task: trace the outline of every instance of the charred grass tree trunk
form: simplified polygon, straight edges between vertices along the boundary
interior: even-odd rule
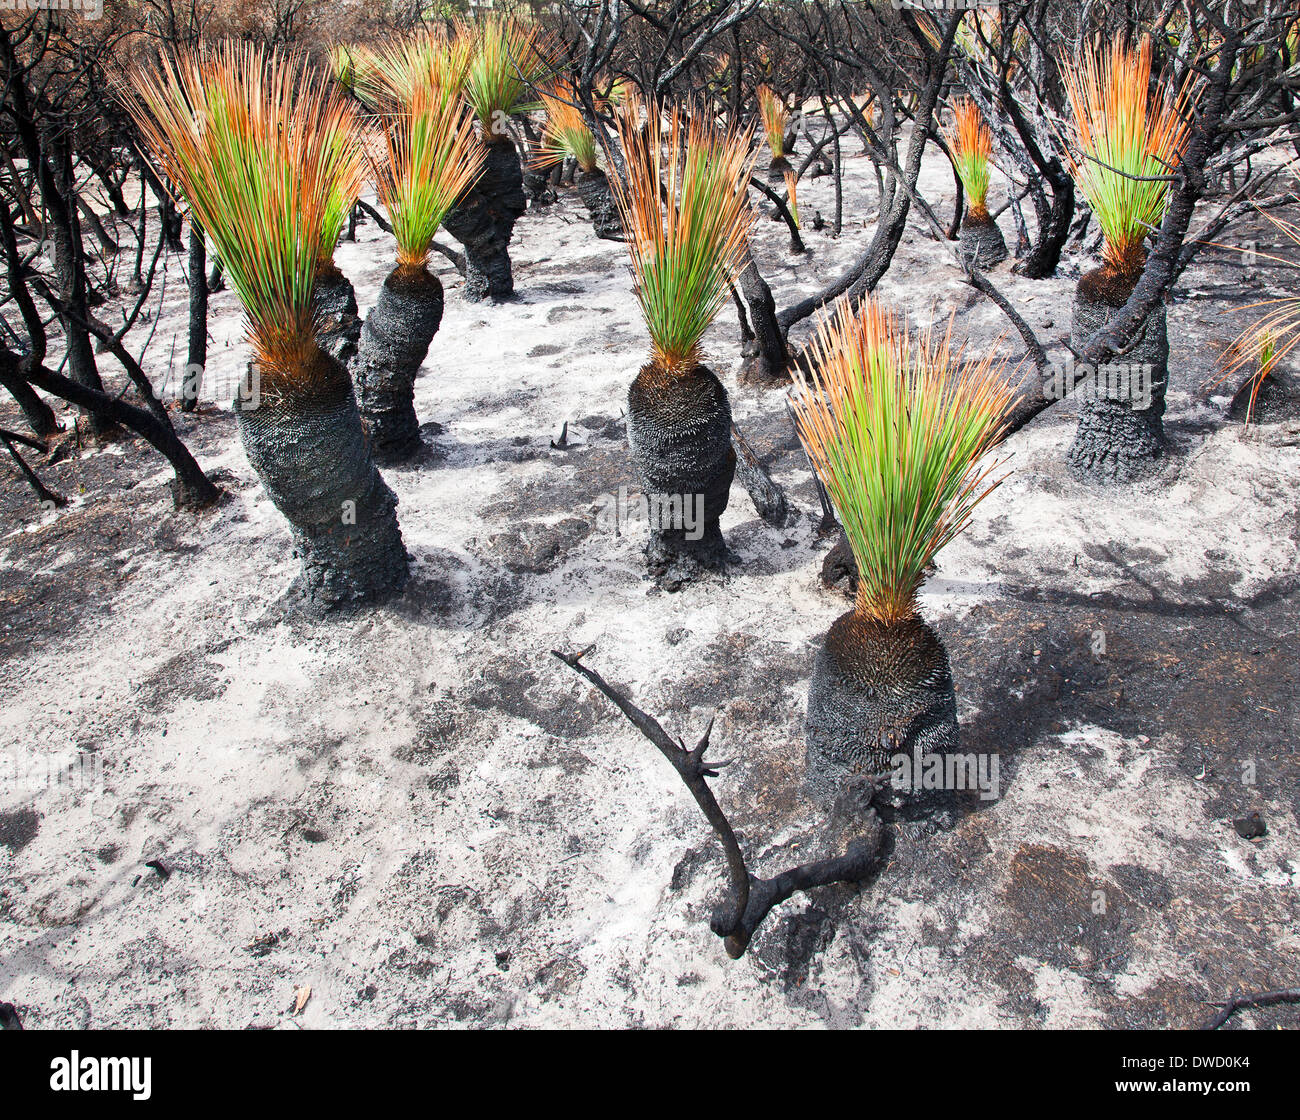
[[[1165,305],[1159,303],[1141,326],[1128,350],[1113,362],[1085,375],[1077,431],[1067,457],[1073,472],[1080,478],[1108,483],[1132,482],[1149,474],[1164,452],[1163,414],[1165,409],[1169,351]],[[1078,351],[1122,309],[1141,275],[1141,268],[1126,274],[1105,265],[1082,276],[1076,288],[1072,311],[1071,343]]]
[[[466,247],[465,298],[472,302],[510,297],[514,289],[512,271],[508,248],[514,226],[526,209],[522,169],[515,143],[507,136],[496,136],[487,141],[487,155],[480,177],[448,213],[441,224]]]
[[[203,230],[191,219],[188,271],[189,316],[188,320],[187,359],[181,398],[181,409],[188,412],[197,410],[207,353],[208,299],[206,268],[206,244]]]
[[[319,349],[312,357],[311,390],[275,391],[261,378],[261,391],[243,395],[236,403],[236,419],[246,452],[274,505],[290,523],[296,551],[303,565],[297,588],[306,606],[320,611],[386,597],[402,589],[408,576],[408,560],[396,518],[396,498],[375,467],[347,374],[336,360]]]
[[[794,168],[786,157],[782,155],[773,157],[770,161],[767,173],[768,181],[775,184],[784,184],[784,178],[787,172],[793,172]]]
[[[604,172],[597,167],[588,172],[579,168],[575,174],[575,188],[590,216],[594,231],[599,238],[620,242],[625,240],[623,227],[609,182]]]
[[[346,367],[350,364],[356,354],[362,327],[353,285],[332,260],[321,264],[318,269],[314,289],[316,302],[321,318],[321,327],[317,334],[318,346]]]
[[[954,753],[959,743],[955,696],[947,653],[935,632],[919,617],[886,624],[856,608],[834,621],[816,658],[808,699],[806,730],[808,787],[817,797],[835,797],[851,775],[877,776],[893,768],[893,758],[903,753],[910,759]]]
[[[628,433],[632,460],[650,509],[650,540],[645,551],[651,572],[670,591],[696,575],[699,569],[723,570],[729,557],[718,522],[727,505],[737,462],[731,439],[731,412],[726,390],[713,372],[699,364],[684,372],[665,371],[652,362],[642,369],[628,391]]]
[[[414,381],[442,319],[444,302],[442,284],[423,266],[398,265],[384,281],[376,303],[365,320],[351,370],[363,423],[379,462],[396,462],[410,458],[420,447],[419,425],[414,406]]]
[[[982,270],[990,268],[1007,259],[1008,252],[1003,236],[985,207],[968,207],[961,224],[959,242],[963,257]]]

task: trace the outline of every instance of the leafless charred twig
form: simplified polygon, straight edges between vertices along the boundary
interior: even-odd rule
[[[694,750],[671,738],[659,722],[632,703],[595,671],[580,663],[593,646],[572,655],[553,650],[552,654],[590,682],[603,695],[617,706],[630,722],[667,758],[691,793],[723,845],[728,867],[729,890],[726,902],[715,909],[710,924],[713,932],[723,939],[726,951],[733,960],[742,957],[758,927],[773,908],[796,893],[839,882],[860,883],[875,871],[884,833],[873,809],[865,814],[861,834],[850,842],[841,856],[792,867],[769,879],[758,878],[749,871],[734,831],[706,782],[728,763],[705,760],[715,716],[711,718]]]

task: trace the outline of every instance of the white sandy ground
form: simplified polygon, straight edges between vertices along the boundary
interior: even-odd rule
[[[284,521],[265,498],[235,438],[203,465],[231,472],[233,500],[211,515],[170,515],[161,459],[142,515],[167,521],[191,553],[140,550],[121,557],[133,576],[104,619],[0,667],[5,699],[0,751],[23,771],[92,743],[104,763],[103,790],[0,788],[0,811],[29,806],[41,814],[39,834],[16,853],[0,847],[0,998],[18,1002],[29,1026],[423,1026],[452,1023],[533,1026],[1089,1026],[1102,1020],[1089,979],[1074,968],[1031,957],[1016,961],[1045,1012],[1036,1019],[964,966],[962,948],[986,934],[1014,853],[1026,844],[1062,847],[1097,871],[1134,863],[1168,877],[1178,906],[1193,906],[1198,883],[1233,876],[1269,913],[1296,912],[1300,838],[1289,814],[1272,812],[1266,850],[1204,823],[1205,790],[1170,766],[1157,710],[1144,742],[1092,725],[1040,737],[995,805],[961,827],[983,829],[992,855],[956,898],[892,891],[888,873],[839,914],[843,929],[817,957],[804,996],[782,980],[768,931],[808,902],[798,896],[771,916],[754,954],[732,963],[706,925],[722,873],[702,819],[662,757],[546,651],[596,645],[589,660],[674,731],[694,737],[712,709],[674,707],[675,684],[708,671],[710,652],[727,641],[807,667],[780,695],[736,697],[718,719],[715,752],[802,768],[802,714],[815,644],[845,601],[820,586],[812,509],[784,532],[761,524],[738,486],[722,526],[745,562],[730,576],[668,595],[647,593],[638,536],[594,531],[551,573],[510,575],[489,544],[513,523],[493,506],[530,482],[542,490],[565,468],[563,452],[504,458],[517,437],[535,451],[583,416],[618,417],[647,345],[620,246],[595,240],[576,197],[522,219],[512,246],[520,301],[501,306],[465,305],[455,273],[433,258],[448,291],[447,311],[416,391],[420,419],[443,425],[435,461],[388,472],[418,583],[452,590],[434,609],[383,609],[309,625],[275,621],[274,605],[297,571]],[[935,620],[996,600],[1005,585],[1091,593],[1133,586],[1096,545],[1141,544],[1141,577],[1164,595],[1232,570],[1238,597],[1294,571],[1300,449],[1280,424],[1246,438],[1200,390],[1211,359],[1180,325],[1227,340],[1237,325],[1193,302],[1171,309],[1171,413],[1212,422],[1172,475],[1116,496],[1077,485],[1063,469],[1075,409],[1064,404],[1008,441],[1010,479],[982,505],[968,533],[942,554],[921,606]],[[780,305],[816,288],[866,243],[875,214],[867,164],[848,147],[844,237],[808,231],[813,255],[790,259],[781,227],[762,219],[756,233]],[[961,282],[946,253],[915,220],[880,294],[923,319],[958,308],[961,332],[985,343],[1008,325]],[[1066,332],[1076,259],[1053,281],[1028,282],[999,267],[994,278],[1049,342]],[[391,241],[369,223],[337,253],[365,311],[390,263]],[[1114,982],[1132,998],[1180,970],[1180,947],[1141,937]],[[576,716],[573,736],[480,701],[508,673],[532,675],[528,698]],[[210,376],[237,371],[247,358],[231,293],[213,297]],[[184,350],[184,290],[173,264],[166,313],[149,347],[147,369]],[[727,307],[707,340],[712,365],[725,374],[739,361],[734,312]],[[739,390],[728,376],[738,422],[781,409],[779,393]],[[952,189],[947,165],[930,161],[921,186],[947,219]],[[805,214],[831,211],[829,178],[800,187]],[[723,805],[739,802],[743,766],[714,782]],[[688,852],[706,852],[699,870],[673,891],[674,869]],[[1269,934],[1282,961],[1298,950],[1295,925]],[[8,543],[0,538],[0,580],[22,580]],[[921,931],[938,923],[952,934],[946,949],[924,944]],[[551,517],[591,518],[598,493]],[[519,594],[513,611],[490,610],[500,591]],[[759,867],[766,844],[781,838],[752,827]],[[300,1017],[289,1012],[301,985],[313,993]],[[778,480],[794,488],[809,476],[794,464]],[[165,882],[142,865],[154,858],[172,872]],[[787,819],[791,835],[813,817]]]

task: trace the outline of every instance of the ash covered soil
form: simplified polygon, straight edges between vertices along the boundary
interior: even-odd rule
[[[626,390],[648,348],[620,246],[596,240],[573,193],[521,220],[512,246],[519,299],[500,306],[468,305],[438,256],[448,310],[416,388],[427,450],[415,464],[386,470],[414,564],[407,593],[383,608],[313,624],[284,609],[296,566],[286,525],[259,488],[224,408],[174,415],[184,438],[230,498],[199,516],[172,512],[165,461],[131,439],[34,465],[72,504],[44,513],[13,471],[0,492],[0,762],[0,992],[30,1027],[525,1026],[1197,1026],[1229,992],[1294,986],[1300,937],[1300,788],[1296,755],[1300,410],[1244,430],[1211,382],[1219,352],[1244,324],[1241,305],[1285,291],[1290,274],[1213,250],[1185,276],[1170,312],[1169,457],[1154,481],[1105,491],[1073,481],[1064,466],[1077,408],[1062,402],[1004,445],[1010,475],[938,561],[921,606],[951,652],[965,749],[1000,755],[1000,798],[964,804],[950,824],[900,827],[887,864],[872,883],[797,896],[771,914],[744,960],[729,961],[707,924],[724,872],[706,824],[662,756],[548,651],[595,646],[587,661],[688,741],[718,708],[714,755],[738,759],[714,784],[759,874],[773,874],[815,848],[820,811],[803,796],[802,716],[816,644],[848,601],[818,578],[830,542],[779,391],[738,388],[735,311],[726,308],[707,340],[709,363],[728,383],[738,421],[799,512],[784,530],[763,523],[738,485],[722,527],[742,562],[728,575],[666,595],[643,578],[641,527],[617,535],[596,513],[603,497],[632,482],[622,419]],[[986,346],[1007,328],[998,311],[961,282],[948,250],[914,221],[879,293],[923,323],[958,311],[958,333]],[[865,246],[874,224],[872,175],[864,158],[847,157],[843,236],[807,230],[808,255],[791,257],[782,226],[759,220],[756,250],[781,306],[817,289]],[[1075,252],[1052,281],[1024,281],[1000,265],[993,278],[1049,344],[1068,333],[1070,291],[1088,257]],[[162,318],[132,334],[152,372],[184,352],[184,289],[174,260]],[[391,261],[391,240],[369,223],[337,253],[365,311]],[[229,375],[247,358],[230,292],[212,297],[209,377]],[[1300,1011],[1285,1007],[1240,1013],[1232,1026],[1296,1025]],[[951,171],[929,161],[921,188],[951,210]],[[73,758],[82,780],[40,787],[24,777]],[[800,186],[801,207],[831,212],[830,179]],[[1266,835],[1243,839],[1232,822],[1257,812]],[[551,449],[566,421],[570,448]],[[1269,238],[1249,222],[1235,236]],[[0,426],[21,426],[6,404]]]

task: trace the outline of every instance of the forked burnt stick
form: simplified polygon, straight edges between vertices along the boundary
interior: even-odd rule
[[[728,762],[711,762],[705,759],[715,716],[711,717],[696,747],[688,750],[682,742],[673,740],[660,723],[618,692],[600,674],[580,662],[595,646],[568,655],[552,649],[552,654],[584,678],[616,706],[627,718],[672,764],[721,841],[728,865],[729,892],[726,901],[715,909],[709,926],[723,941],[730,958],[740,959],[757,929],[771,910],[797,892],[841,882],[860,883],[874,872],[882,845],[883,829],[873,809],[863,816],[862,834],[851,841],[841,856],[794,866],[767,880],[751,874],[734,832],[706,780],[717,775]]]

